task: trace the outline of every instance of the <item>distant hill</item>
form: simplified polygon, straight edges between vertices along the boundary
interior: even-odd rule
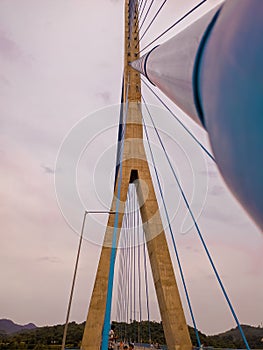
[[[238,328],[237,327],[217,335],[209,336],[206,337],[207,344],[211,345],[215,347],[236,348],[244,348],[244,343]],[[247,325],[241,325],[243,331],[249,344],[251,349],[263,349],[263,328],[259,327],[255,327]]]
[[[251,337],[252,336],[260,337],[260,335],[263,339],[263,328],[261,327],[255,327],[247,325],[241,325],[242,329],[244,332],[246,334]],[[232,339],[238,340],[240,337],[240,333],[238,328],[237,327],[222,333],[218,334],[219,337],[225,337],[230,336],[234,338]]]
[[[15,323],[11,320],[7,319],[0,319],[0,334],[12,334],[26,330],[32,330],[38,328],[32,323],[27,324],[25,325],[19,325]]]

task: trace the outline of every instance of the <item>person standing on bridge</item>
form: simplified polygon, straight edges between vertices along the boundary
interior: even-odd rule
[[[134,344],[130,343],[129,344],[129,350],[134,350]]]
[[[109,332],[109,339],[108,346],[108,350],[113,350],[114,348],[115,338],[115,334],[114,330],[115,328],[112,324],[111,329]]]

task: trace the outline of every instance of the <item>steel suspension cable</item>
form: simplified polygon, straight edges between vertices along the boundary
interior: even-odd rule
[[[140,26],[139,27],[139,34],[142,27],[143,26],[146,19],[153,4],[155,0],[151,0],[151,2],[145,15]]]
[[[149,295],[148,276],[147,269],[146,250],[146,245],[145,232],[143,232],[143,251],[144,269],[145,287],[146,303],[147,315],[148,325],[148,329],[149,343],[151,343],[151,337],[150,320],[150,316],[149,299]]]
[[[149,43],[142,49],[141,49],[139,53],[140,53],[146,49],[147,48],[154,43],[164,35],[166,34],[173,28],[178,24],[184,19],[187,17],[199,7],[207,1],[208,0],[204,0],[202,1],[190,10],[184,15],[169,27],[159,35],[153,40]]]
[[[196,337],[197,341],[198,347],[201,347],[200,337],[199,336],[197,327],[193,311],[189,295],[185,280],[183,271],[180,259],[178,250],[176,244],[172,228],[170,219],[165,201],[163,192],[156,166],[156,164],[153,153],[150,143],[149,136],[146,126],[145,122],[144,117],[142,117],[144,129],[150,153],[152,164],[153,164],[156,177],[159,190],[164,208],[165,212],[166,219],[168,224],[170,235],[171,236],[174,250],[179,269],[180,275],[184,289],[187,301],[188,306],[194,327]],[[151,117],[151,115],[147,105],[143,97],[142,95],[142,97],[143,101],[145,105],[147,111],[150,117]]]
[[[141,253],[140,234],[140,219],[139,221],[140,215],[139,217],[140,213],[139,203],[137,199],[137,232],[138,250],[138,287],[139,309],[139,313],[140,331],[140,337],[141,335],[141,331],[142,313],[142,309],[141,290]],[[139,338],[139,333],[138,335],[138,342],[141,343],[141,342]]]
[[[140,13],[138,13],[138,16],[136,24],[139,23],[140,20],[146,7],[147,1],[148,0],[145,0],[144,3],[144,5]]]
[[[121,338],[122,340],[125,336],[125,330],[122,329],[122,322],[125,321],[126,300],[126,288],[125,290],[126,282],[125,284],[122,282],[126,281],[126,266],[127,260],[125,255],[126,251],[126,234],[127,220],[126,205],[123,219],[122,238],[123,243],[121,247],[122,257],[121,267],[122,271],[123,271],[122,276],[120,283],[121,293],[120,303],[122,307],[121,312],[121,316],[120,320],[121,324]]]
[[[132,215],[131,211],[132,205],[132,194],[130,186],[129,185],[129,189],[131,197],[131,206],[129,215],[130,219],[129,229],[130,255],[130,311],[129,320],[131,323],[132,319],[132,314],[133,298],[133,294],[132,296],[133,290],[132,288],[133,284],[133,251],[132,246],[133,248],[132,235]]]
[[[129,236],[130,219],[129,221],[130,194],[128,190],[127,203],[127,208],[126,213],[127,211],[126,219],[127,217],[126,234],[126,282],[125,284],[126,288],[126,306],[125,321],[126,333],[125,337],[127,340],[127,325],[129,320],[129,316],[130,296],[130,248],[130,243],[129,239],[130,235]]]
[[[132,207],[133,213],[132,217],[133,219],[133,225],[132,229],[133,235],[133,280],[134,286],[133,284],[134,302],[134,311],[133,309],[134,315],[133,319],[134,321],[134,341],[135,343],[136,335],[136,291],[136,233],[135,235],[136,229],[136,213],[135,206],[136,200],[135,185],[133,184],[130,186],[132,187],[133,197],[133,209]]]
[[[131,264],[131,251],[130,232],[130,207],[129,207],[127,215],[128,215],[128,224],[127,235],[128,249],[127,254],[128,252],[128,259],[127,278],[127,282],[128,280],[127,287],[127,324],[129,323],[130,309],[131,291],[131,282],[130,278]],[[130,191],[128,192],[129,198],[129,204],[131,199],[130,196]]]
[[[214,157],[213,156],[194,135],[182,122],[175,114],[167,105],[156,93],[145,81],[145,80],[141,78],[141,80],[152,93],[170,113],[184,129],[193,139],[202,149],[209,157],[211,159],[216,163],[216,161]]]
[[[125,251],[124,252],[125,243],[125,239],[126,219],[126,211],[124,211],[122,228],[121,231],[119,248],[118,252],[119,262],[119,266],[118,287],[118,297],[117,301],[119,308],[119,315],[118,320],[121,324],[121,338],[123,338],[123,334],[122,325],[121,321],[124,319],[124,309],[125,305],[124,296],[123,280],[125,280],[125,263],[126,263],[124,255]]]
[[[118,276],[116,284],[117,284],[117,304],[116,317],[116,321],[119,322],[120,322],[121,318],[121,286],[120,282],[122,279],[123,275],[122,266],[123,268],[122,260],[123,262],[121,251],[118,250],[117,257],[119,263]]]
[[[125,253],[126,251],[125,271],[126,273],[124,281],[125,281],[124,287],[125,291],[125,311],[124,315],[125,329],[125,340],[127,337],[127,332],[128,314],[129,301],[128,296],[128,289],[129,277],[128,279],[129,274],[128,259],[129,250],[128,231],[128,213],[126,208],[126,220],[125,239]],[[129,196],[127,196],[127,201],[129,201]],[[128,202],[127,205],[128,207]]]
[[[125,208],[126,212],[125,210],[125,278],[123,279],[124,297],[125,308],[124,311],[123,319],[125,323],[125,339],[127,335],[127,330],[128,306],[129,308],[128,299],[128,283],[129,281],[128,276],[129,272],[128,259],[129,250],[128,233],[128,215],[127,208]],[[128,204],[129,198],[127,194],[127,201],[126,205],[128,208],[129,202]]]
[[[211,255],[205,242],[198,224],[196,220],[193,212],[188,201],[181,184],[175,171],[172,165],[171,161],[162,141],[162,140],[151,115],[150,114],[151,121],[155,131],[170,167],[175,179],[183,199],[192,219],[197,232],[203,246],[207,255],[209,261],[211,265],[224,296],[227,302],[231,312],[239,330],[247,350],[250,350],[248,343],[241,326],[238,319],[231,302],[228,296],[222,281],[216,268]]]
[[[142,3],[143,5],[144,0],[141,0],[138,4],[137,8],[138,10],[138,15],[141,9]],[[147,0],[145,0],[145,1],[146,1]]]
[[[123,288],[123,301],[124,305],[123,314],[123,322],[125,323],[124,330],[124,338],[126,338],[126,334],[127,330],[126,328],[127,312],[128,305],[127,301],[128,285],[128,247],[127,228],[128,224],[127,211],[128,196],[127,195],[125,210],[125,215],[124,219],[125,221],[124,240],[124,269]]]
[[[138,47],[139,44],[142,39],[148,31],[153,23],[156,19],[163,7],[167,1],[168,0],[164,0],[160,7],[159,8],[149,24],[144,32],[139,39],[139,40],[136,45],[135,47]]]
[[[130,273],[132,264],[131,260],[130,243],[130,215],[131,197],[130,192],[128,187],[127,199],[126,204],[126,208],[125,208],[127,215],[126,235],[127,241],[126,248],[127,246],[127,255],[126,260],[127,258],[126,275],[126,279],[125,283],[126,287],[126,306],[127,304],[126,311],[126,315],[125,319],[127,324],[128,324],[130,315],[130,310],[131,290],[131,286]]]

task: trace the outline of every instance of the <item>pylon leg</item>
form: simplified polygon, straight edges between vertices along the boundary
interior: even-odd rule
[[[121,228],[129,184],[131,181],[135,181],[137,194],[139,202],[144,231],[146,236],[148,250],[153,277],[167,344],[169,350],[191,350],[192,346],[183,310],[171,260],[163,227],[156,197],[150,173],[142,139],[142,132],[140,123],[141,113],[137,103],[130,103],[128,114],[129,125],[127,123],[126,137],[124,143],[122,170],[122,178],[118,177],[117,183],[115,187],[115,196],[112,202],[111,210],[116,211],[116,198],[119,180],[121,187],[120,196],[121,204],[119,209],[118,236]],[[106,303],[112,238],[114,223],[114,214],[111,214],[109,218],[102,249],[92,296],[82,342],[82,350],[98,350],[100,349]],[[138,138],[134,138],[134,134],[141,136]]]

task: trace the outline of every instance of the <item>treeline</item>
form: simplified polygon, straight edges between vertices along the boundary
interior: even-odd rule
[[[240,349],[245,348],[244,342],[241,336],[239,329],[235,328],[223,333],[218,335],[208,336],[206,337],[205,344],[215,347],[220,348],[231,348]],[[247,325],[242,325],[242,329],[244,333],[248,343],[251,349],[263,349],[263,328],[259,326],[258,327],[254,327]]]
[[[60,350],[64,329],[64,325],[58,325],[49,327],[43,327],[28,331],[25,331],[10,335],[0,334],[0,350]],[[156,322],[149,322],[145,321],[139,322],[135,321],[129,324],[113,322],[117,339],[125,339],[128,341],[143,343],[158,343],[165,346],[165,341],[162,323]],[[233,329],[229,331],[215,336],[207,336],[199,331],[199,335],[201,342],[204,347],[229,348],[241,349],[245,347],[241,337],[237,329]],[[78,324],[72,321],[68,328],[66,346],[68,348],[80,348],[85,323]],[[263,329],[259,327],[242,326],[249,344],[252,349],[263,349]],[[193,346],[197,346],[195,333],[193,328],[189,327],[190,334]]]
[[[64,325],[57,325],[53,326],[41,327],[33,330],[27,331],[23,331],[15,334],[9,335],[0,335],[0,350],[60,350],[61,348],[63,333],[64,329]],[[67,342],[66,346],[69,348],[79,348],[83,333],[85,323],[79,324],[73,322],[69,324],[67,334]]]

